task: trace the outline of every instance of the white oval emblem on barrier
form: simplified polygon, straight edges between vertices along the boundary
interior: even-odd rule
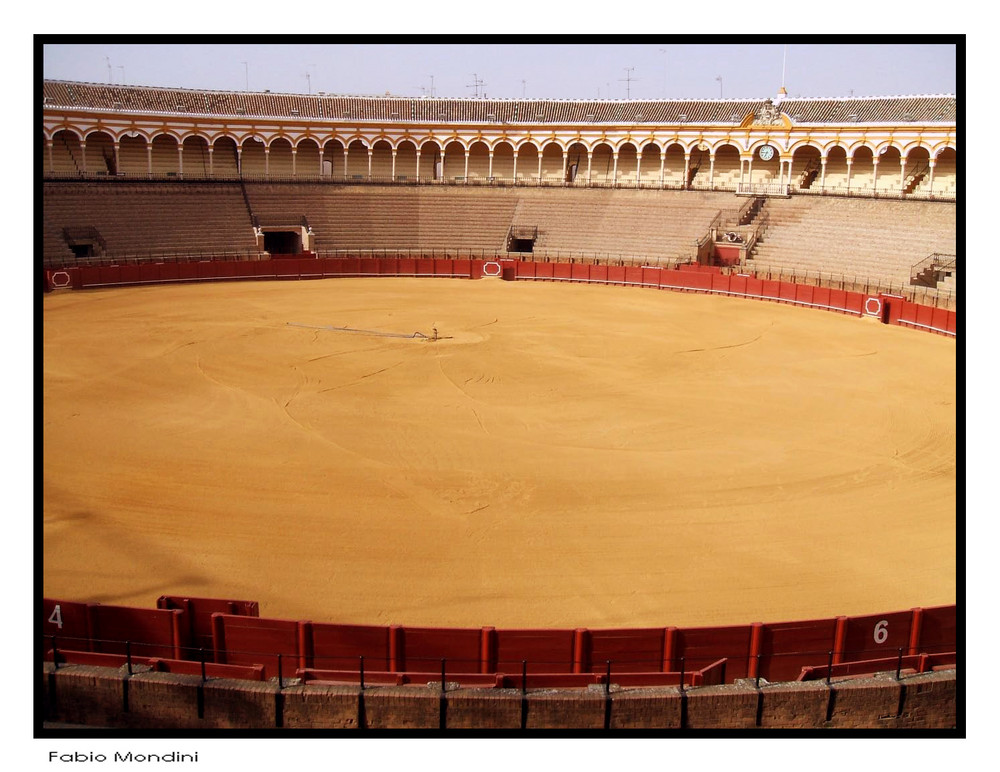
[[[71,278],[67,271],[56,271],[50,274],[50,283],[53,288],[61,288],[70,286],[71,282]]]
[[[870,297],[865,299],[865,313],[871,316],[880,316],[882,309],[882,301],[878,298]],[[871,307],[874,302],[874,311]]]
[[[483,275],[493,277],[501,275],[501,268],[499,262],[490,261],[483,264]]]

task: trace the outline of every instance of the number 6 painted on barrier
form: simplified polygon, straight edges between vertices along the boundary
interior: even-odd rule
[[[874,640],[876,644],[882,644],[887,640],[888,636],[887,626],[888,624],[888,620],[882,620],[875,625],[874,632]]]

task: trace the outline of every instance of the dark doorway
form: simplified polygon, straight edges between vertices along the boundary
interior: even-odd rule
[[[265,251],[271,254],[302,254],[302,239],[300,233],[293,231],[269,231],[264,233],[264,247]]]

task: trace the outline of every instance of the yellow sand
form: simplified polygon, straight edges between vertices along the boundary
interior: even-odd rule
[[[150,607],[163,594],[259,600],[263,616],[349,623],[451,626],[606,627],[731,624],[850,615],[953,603],[956,598],[956,345],[948,338],[842,315],[769,303],[645,289],[522,282],[376,278],[294,282],[225,283],[56,293],[44,298],[44,592],[48,597]],[[442,339],[397,338],[322,329],[331,327],[431,336],[435,326]]]

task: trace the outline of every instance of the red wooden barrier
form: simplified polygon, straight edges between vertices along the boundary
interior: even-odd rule
[[[205,678],[219,678],[258,681],[265,681],[265,667],[258,665],[237,665],[206,662],[203,670],[200,662],[157,658],[151,658],[147,663],[154,671],[194,675],[200,675],[204,672]]]
[[[160,264],[154,263],[141,263],[138,267],[138,281],[142,283],[157,283],[161,281],[160,269]]]
[[[130,643],[132,655],[137,656],[183,659],[182,653],[189,642],[186,635],[187,624],[183,611],[89,604],[88,611],[92,648],[96,652],[126,654],[126,642]]]
[[[52,643],[48,636],[56,636],[56,647],[66,646],[76,650],[90,650],[90,624],[87,603],[57,600],[45,598],[42,605],[42,622],[43,650],[51,650]]]
[[[625,281],[627,284],[634,285],[643,283],[643,270],[641,267],[633,266],[627,266],[625,269]]]
[[[788,301],[795,301],[796,297],[796,285],[789,282],[782,281],[778,283],[778,297],[783,300]]]
[[[664,658],[664,670],[679,671],[681,666],[681,658],[684,657],[684,669],[694,671],[705,667],[721,659],[728,659],[726,679],[742,678],[747,675],[751,649],[751,639],[752,627],[748,625],[739,626],[678,629],[667,631],[667,643]]]
[[[483,633],[481,629],[463,629],[417,628],[403,627],[397,661],[397,669],[411,671],[433,671],[439,666],[442,659],[446,659],[446,667],[457,672],[475,673],[480,672],[481,667],[482,639]]]
[[[874,659],[888,656],[902,648],[905,655],[908,651],[911,632],[912,611],[903,611],[893,613],[850,617],[843,621],[844,631],[840,650],[835,649],[835,663],[841,661]]]
[[[714,292],[727,293],[731,291],[731,280],[729,275],[723,274],[708,274],[711,278],[711,288]]]
[[[571,273],[572,265],[565,263],[552,263],[552,274],[553,278],[566,280],[572,278]]]
[[[128,284],[134,284],[139,283],[140,279],[139,265],[122,265],[119,269],[119,276],[118,281]]]
[[[184,651],[183,657],[189,659],[198,659],[201,655],[196,649],[206,649],[210,658],[213,645],[212,615],[216,613],[255,617],[259,617],[259,604],[255,601],[208,598],[189,598],[178,596],[159,596],[156,605],[158,609],[178,609],[184,611],[187,622],[186,636],[192,648]]]
[[[767,299],[772,300],[776,299],[780,297],[781,284],[778,280],[762,279],[761,296]]]
[[[623,283],[625,280],[625,266],[615,266],[609,265],[607,268],[607,280],[612,283]]]
[[[496,670],[506,673],[520,672],[522,660],[527,660],[528,673],[568,673],[572,671],[574,647],[574,630],[495,630]]]
[[[863,311],[863,308],[865,296],[863,293],[853,292],[846,292],[846,298],[845,309],[850,312],[860,315]]]
[[[180,277],[179,264],[175,263],[156,263],[154,265],[157,271],[158,277],[160,281],[175,281]]]
[[[418,258],[416,262],[416,270],[418,276],[431,276],[435,274],[434,260],[432,259]]]
[[[803,621],[762,625],[760,643],[760,666],[759,675],[771,681],[787,681],[794,680],[805,666],[812,665],[834,648],[837,619],[832,619]]]
[[[608,275],[609,267],[606,265],[600,264],[602,265],[594,265],[590,266],[590,278],[592,282],[608,282]]]
[[[614,673],[637,672],[653,672],[662,670],[664,655],[664,629],[660,628],[587,631],[584,637],[586,641],[582,666],[596,672],[605,672],[607,660],[612,660],[612,668]]]
[[[311,623],[311,630],[309,660],[317,669],[348,670],[359,667],[361,657],[365,657],[365,667],[375,670],[390,670],[390,627],[384,626],[347,625],[322,623]]]
[[[911,647],[911,653],[934,653],[955,651],[957,638],[957,610],[955,606],[944,606],[914,610],[915,647]]]
[[[296,669],[305,665],[303,622],[228,615],[217,613],[213,615],[213,638],[218,662],[223,664],[264,665],[266,678],[278,677],[278,655],[281,654],[281,676],[291,677]]]
[[[811,285],[795,285],[795,302],[803,304],[813,304],[814,300],[814,287]]]

